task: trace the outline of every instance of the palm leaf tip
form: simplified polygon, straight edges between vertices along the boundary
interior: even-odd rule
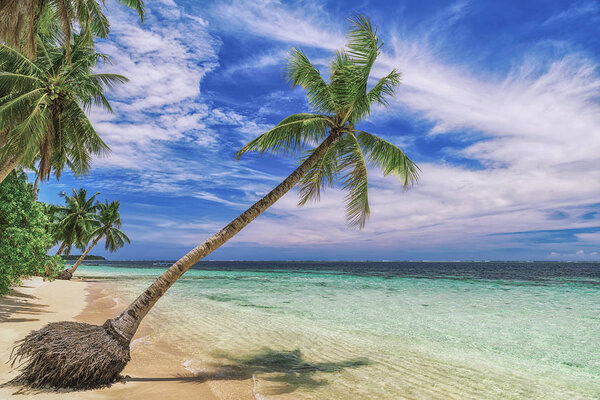
[[[408,190],[418,182],[421,170],[401,149],[389,142],[371,134],[363,131],[357,131],[356,137],[371,164],[381,169],[385,175],[394,174],[402,181],[404,190]]]

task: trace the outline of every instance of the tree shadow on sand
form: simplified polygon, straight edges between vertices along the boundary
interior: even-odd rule
[[[294,392],[300,388],[311,389],[326,385],[328,381],[322,377],[322,373],[333,373],[340,372],[348,368],[356,368],[371,364],[367,358],[358,358],[345,361],[333,362],[313,362],[305,360],[301,350],[283,351],[277,351],[266,348],[246,357],[236,357],[226,354],[217,354],[226,362],[211,365],[210,371],[201,372],[192,377],[188,376],[180,376],[169,378],[130,378],[126,380],[141,382],[174,381],[198,383],[214,380],[241,380],[252,379],[259,382],[267,381],[266,387],[261,388],[261,393],[268,395],[274,395]]]
[[[0,299],[0,323],[9,322],[19,322],[38,321],[38,318],[28,318],[23,315],[33,316],[49,312],[45,309],[49,306],[44,304],[34,303],[37,297],[12,289],[11,291]],[[19,314],[20,318],[12,317],[16,314]]]

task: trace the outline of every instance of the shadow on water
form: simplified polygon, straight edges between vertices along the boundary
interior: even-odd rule
[[[235,357],[225,354],[219,354],[226,362],[213,365],[210,372],[202,372],[193,377],[187,376],[180,376],[164,378],[128,378],[127,381],[148,382],[175,381],[197,383],[215,380],[238,380],[255,379],[274,383],[267,388],[265,395],[274,395],[294,392],[300,388],[311,389],[326,385],[328,380],[320,378],[315,374],[340,372],[348,368],[355,368],[371,364],[367,358],[359,358],[345,361],[333,362],[313,362],[305,360],[301,350],[283,351],[277,351],[267,348],[246,357]]]

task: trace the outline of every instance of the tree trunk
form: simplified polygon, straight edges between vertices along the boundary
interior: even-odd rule
[[[67,246],[67,241],[64,241],[61,245],[56,254],[57,255],[62,255],[63,252]]]
[[[40,178],[39,172],[37,175],[36,173],[36,178],[33,189],[33,200],[36,201],[37,201],[38,195],[38,185]]]
[[[116,331],[129,342],[136,332],[141,321],[153,306],[174,283],[180,277],[197,262],[211,253],[240,231],[295,186],[334,142],[339,138],[339,134],[331,133],[300,166],[279,185],[222,229],[204,242],[193,249],[171,266],[158,278],[132,303],[117,317],[108,321]]]
[[[0,166],[0,183],[18,166],[20,161],[21,161],[21,157],[17,156],[9,159],[3,162]]]
[[[91,250],[100,240],[103,235],[101,235],[103,234],[99,235],[85,251],[76,262],[75,264],[66,270],[72,275],[84,259]]]

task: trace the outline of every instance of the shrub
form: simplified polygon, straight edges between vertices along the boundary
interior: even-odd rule
[[[57,261],[47,256],[47,252],[51,246],[51,236],[45,231],[48,221],[44,211],[43,204],[34,201],[32,186],[28,183],[26,175],[21,172],[13,172],[0,185],[0,295],[7,293],[12,285],[19,284],[21,278],[36,275],[47,275],[52,276]]]

